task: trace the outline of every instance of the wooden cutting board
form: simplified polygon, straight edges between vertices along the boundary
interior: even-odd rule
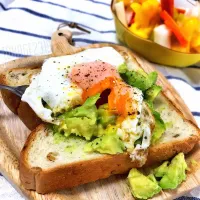
[[[21,184],[19,178],[19,163],[18,161],[20,152],[27,137],[30,132],[18,118],[18,117],[11,112],[4,104],[1,95],[0,97],[0,171],[14,187],[21,194],[28,199],[43,200],[123,200],[132,200],[133,198],[126,182],[126,175],[114,175],[107,179],[101,180],[70,189],[54,193],[43,195],[38,194],[35,192],[26,190]],[[75,48],[67,42],[71,38],[71,34],[67,31],[62,30],[54,33],[52,37],[52,50],[53,54],[49,55],[20,59],[0,65],[0,73],[7,69],[15,67],[36,66],[41,66],[44,59],[49,57],[70,54],[80,51],[85,48]],[[200,185],[200,165],[197,165],[188,175],[187,180],[175,191],[166,190],[153,198],[156,200],[172,199],[182,195]],[[195,121],[188,108],[178,94],[166,79],[161,74],[160,73],[158,83],[163,86],[164,91],[171,100],[176,103],[177,107],[183,112],[185,117],[195,122]],[[193,159],[200,163],[200,144],[198,144],[192,152],[187,157],[188,162]],[[143,59],[136,56],[137,60],[141,63],[146,72],[155,71],[152,65]],[[108,44],[95,44],[87,47],[93,47],[108,46]]]

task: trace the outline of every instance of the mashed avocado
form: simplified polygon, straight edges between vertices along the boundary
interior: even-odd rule
[[[162,169],[164,174],[162,178],[159,183],[160,187],[161,187],[164,189],[173,189],[177,188],[177,187],[180,183],[186,179],[186,173],[187,165],[184,158],[184,154],[182,153],[180,153],[176,156],[175,156],[171,162],[171,164],[167,167],[162,167],[165,169]],[[159,169],[156,169],[158,174]],[[159,175],[161,175],[160,173]]]
[[[108,108],[108,104],[105,104],[101,105],[98,109],[98,119],[99,123],[104,127],[102,128],[106,128],[108,125],[112,124],[110,125],[114,125],[116,121],[117,117],[117,116],[113,114],[110,112],[109,112]]]
[[[99,98],[99,94],[92,97],[88,98],[84,104],[74,109],[59,116],[61,122],[59,126],[54,125],[54,133],[55,131],[54,138],[56,143],[62,140],[62,141],[67,137],[68,137],[72,134],[77,136],[81,136],[88,140],[94,139],[94,140],[85,145],[85,151],[88,152],[96,151],[102,153],[114,154],[118,153],[122,153],[124,150],[124,145],[123,143],[116,134],[117,128],[115,125],[116,120],[116,116],[112,114],[108,111],[108,105],[104,104],[97,109],[95,104]],[[70,151],[74,147],[69,147],[65,149]],[[95,139],[94,137],[99,137]]]
[[[117,127],[113,125],[108,125],[106,129],[105,130],[101,124],[99,124],[98,127],[98,138],[97,138],[90,142],[85,145],[84,151],[87,152],[95,152],[111,154],[123,153],[123,152],[125,149],[125,147],[123,143],[119,138],[116,133],[117,129]]]
[[[116,134],[117,128],[117,126],[113,125],[108,125],[107,128],[103,128],[102,124],[98,124],[98,132],[97,137],[100,137],[104,135],[111,135]]]
[[[131,188],[131,191],[134,197],[141,199],[147,199],[153,196],[161,191],[161,188],[155,180],[155,177],[152,175],[148,176],[150,177],[144,175],[136,169],[133,168],[129,173],[128,178],[129,183]]]
[[[95,103],[96,103],[100,96],[99,94],[96,95],[87,99],[85,103],[81,106],[74,109],[59,116],[59,118],[61,121],[60,125],[56,127],[57,131],[64,134],[67,137],[72,134],[76,134],[75,135],[84,137],[86,140],[90,140],[93,135],[97,134],[97,129],[98,131],[97,123],[97,119],[98,115],[97,110]]]
[[[87,152],[91,152],[96,151],[100,153],[115,154],[119,153],[123,153],[123,152],[125,148],[123,143],[116,134],[107,134],[102,136],[98,138],[97,138],[91,142],[85,145],[84,151]]]
[[[116,124],[117,116],[110,112],[108,108],[108,104],[101,105],[97,110],[96,103],[100,97],[100,93],[87,99],[85,103],[81,106],[75,108],[59,116],[60,124],[54,126],[54,131],[56,140],[61,140],[65,137],[69,137],[71,135],[79,136],[90,142],[86,147],[86,151],[97,151],[101,153],[110,153],[108,154],[122,153],[124,149],[124,145],[123,143],[116,134],[117,128]],[[132,71],[128,71],[127,66],[124,64],[119,67],[119,71],[121,75],[128,84],[138,88],[142,90],[148,99],[149,102],[153,100],[158,94],[161,89],[161,87],[155,85],[157,77],[157,73],[153,72],[147,75],[143,70]],[[156,141],[163,133],[161,119],[155,117],[155,121],[158,122],[155,128],[155,132],[154,136]]]

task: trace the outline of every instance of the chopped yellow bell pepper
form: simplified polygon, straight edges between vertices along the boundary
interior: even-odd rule
[[[200,21],[195,17],[191,17],[189,18],[185,18],[187,19],[183,20],[183,24],[181,28],[181,29],[183,32],[188,41],[192,41],[191,40],[194,34],[197,30],[200,24]]]
[[[186,48],[188,53],[192,51],[196,51],[199,52],[199,50],[198,50],[200,46],[198,36],[200,34],[199,29],[200,31],[200,22],[198,18],[196,17],[188,17],[182,14],[177,14],[176,18],[175,18],[177,23],[180,28],[181,31],[184,35],[188,42],[187,48]]]
[[[184,53],[189,53],[188,47],[184,47],[179,44],[173,44],[171,48],[173,49],[171,50],[173,50]]]
[[[140,28],[138,26],[135,22],[134,24],[132,24],[130,28],[129,28],[131,32],[132,32],[137,35],[145,39],[148,39],[154,27]]]
[[[123,1],[123,2],[125,6],[129,6],[132,2],[132,0],[118,0],[117,2],[119,2]]]
[[[147,39],[150,35],[153,30],[153,29],[160,21],[160,17],[159,12],[160,14],[161,8],[159,2],[156,0],[146,0],[141,4],[136,2],[132,3],[130,7],[132,8],[135,13],[134,23],[131,25],[130,30],[131,31],[135,34],[139,36]]]
[[[191,49],[197,52],[198,53],[200,53],[200,31],[198,34],[197,32],[193,38],[192,37],[191,44]]]

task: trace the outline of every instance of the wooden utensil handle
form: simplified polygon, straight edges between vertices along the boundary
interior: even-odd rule
[[[76,47],[72,46],[73,42],[72,41],[72,33],[68,30],[59,30],[55,32],[54,32],[51,39],[51,47],[53,56],[59,56],[73,54],[78,52],[82,50],[83,48],[80,47]]]

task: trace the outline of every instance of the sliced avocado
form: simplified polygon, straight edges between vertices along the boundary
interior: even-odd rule
[[[134,168],[132,169],[131,169],[128,176],[128,180],[131,188],[131,191],[134,197],[142,199],[146,199],[150,198],[161,191],[161,188],[155,180],[152,176],[148,177],[144,175],[136,169]]]
[[[149,101],[145,99],[145,101],[152,112],[154,111],[154,106],[152,101]]]
[[[160,116],[160,114],[154,110],[153,113],[153,114],[155,121],[155,126],[152,134],[151,143],[154,144],[157,142],[165,131],[166,129],[165,123],[164,122]]]
[[[164,189],[173,189],[177,188],[177,187],[180,183],[186,179],[186,172],[187,166],[186,162],[184,158],[184,154],[182,153],[180,153],[172,159],[171,163],[168,167],[168,169],[164,176],[162,178],[159,183],[160,187],[162,187]]]
[[[154,173],[155,177],[162,177],[167,173],[169,162],[167,161],[166,160],[163,164],[158,167],[154,169]]]
[[[153,131],[151,140],[151,144],[155,144],[160,138],[165,131],[166,130],[166,126],[160,115],[161,114],[157,112],[154,108],[153,102],[149,100],[145,100],[145,101],[150,109],[154,117],[155,121],[155,126]]]
[[[162,89],[162,87],[157,85],[152,85],[149,89],[145,91],[144,98],[148,100],[149,101],[154,101],[154,100],[158,94],[159,94]]]
[[[154,83],[155,85],[155,83],[157,79],[157,72],[152,72],[148,74],[145,76],[139,71],[128,71],[119,75],[121,75],[121,76],[124,80],[126,82],[130,85],[134,87],[136,87],[141,90],[144,91],[145,91],[150,88]]]
[[[96,139],[91,142],[87,143],[84,148],[84,151],[87,152],[98,152],[102,153],[111,154],[123,153],[123,152],[125,148],[123,143],[116,134],[112,135],[104,135]]]
[[[127,72],[128,70],[127,65],[124,63],[118,66],[118,72],[121,74],[123,74]]]
[[[118,67],[118,71],[125,82],[126,82],[130,85],[134,87],[136,87],[144,92],[145,91],[150,88],[156,83],[158,74],[156,73],[158,72],[152,72],[148,74],[141,69],[135,70],[133,70],[129,71],[127,65],[124,63]]]
[[[98,129],[97,124],[97,119],[98,115],[97,110],[95,103],[96,103],[100,96],[99,94],[96,95],[87,99],[85,103],[83,105],[76,108],[59,116],[59,118],[61,122],[59,126],[54,125],[54,129],[57,129],[57,132],[62,133],[67,137],[72,134],[78,135],[79,136],[83,136],[86,140],[90,140],[97,132]]]
[[[110,124],[113,125],[115,124],[117,117],[117,116],[111,113],[108,108],[108,104],[105,104],[101,105],[98,109],[98,120],[101,125],[105,128]]]

